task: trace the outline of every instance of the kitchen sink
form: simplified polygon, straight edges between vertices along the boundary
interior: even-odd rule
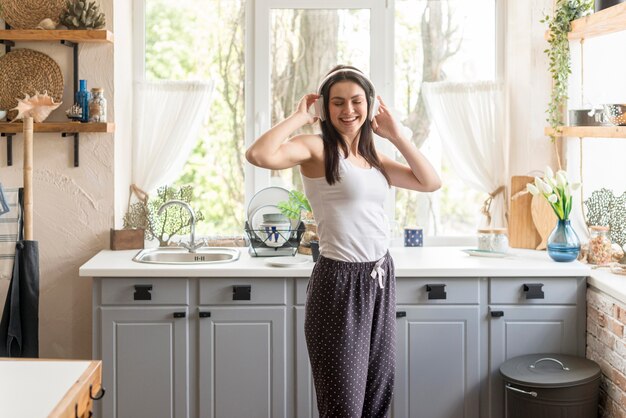
[[[168,264],[208,264],[234,262],[239,258],[240,254],[239,250],[232,248],[210,247],[201,247],[197,249],[195,253],[188,252],[188,249],[180,247],[162,247],[158,248],[146,249],[140,251],[133,259],[133,261],[141,263]]]

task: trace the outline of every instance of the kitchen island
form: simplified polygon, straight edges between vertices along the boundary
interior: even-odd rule
[[[306,289],[313,262],[284,269],[267,265],[268,258],[253,258],[243,249],[238,262],[208,265],[168,265],[142,264],[131,261],[137,251],[102,251],[80,268],[81,276],[93,277],[93,355],[103,360],[103,383],[113,393],[103,404],[102,417],[171,417],[317,417],[313,386],[303,331]],[[592,270],[582,263],[554,263],[544,251],[512,250],[510,256],[502,258],[473,257],[454,247],[401,248],[392,248],[397,280],[397,328],[396,383],[392,413],[393,418],[432,417],[502,418],[504,389],[498,370],[503,361],[519,355],[542,352],[585,355],[586,281]]]

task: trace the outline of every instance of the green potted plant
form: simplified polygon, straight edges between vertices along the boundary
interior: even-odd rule
[[[310,241],[318,239],[317,232],[317,226],[315,222],[313,213],[309,202],[303,192],[296,190],[291,190],[289,193],[289,200],[278,202],[277,205],[282,214],[291,219],[301,220],[305,225],[305,231],[300,241],[298,252],[310,255],[311,253],[311,246]]]
[[[581,17],[592,10],[594,0],[557,0],[553,16],[546,15],[540,22],[548,24],[549,34],[548,42],[550,47],[544,51],[549,59],[549,68],[553,81],[553,85],[547,111],[547,121],[556,133],[563,124],[563,110],[568,98],[568,79],[571,72],[571,64],[568,34],[571,29],[571,21]],[[550,136],[554,141],[554,135]]]

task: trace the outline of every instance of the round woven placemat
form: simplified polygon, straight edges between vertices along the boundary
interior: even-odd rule
[[[65,0],[0,0],[0,15],[13,29],[35,29],[43,19],[49,18],[56,22],[60,22],[60,16],[66,8],[66,4]]]
[[[15,49],[0,58],[0,105],[0,109],[8,110],[17,106],[17,98],[23,99],[25,94],[32,95],[36,92],[43,93],[47,91],[48,95],[53,98],[55,102],[61,102],[64,86],[62,73],[57,63],[47,55],[40,52],[28,49]],[[18,111],[12,111],[7,114],[9,120],[15,117]]]

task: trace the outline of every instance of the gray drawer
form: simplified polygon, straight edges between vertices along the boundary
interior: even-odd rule
[[[396,294],[397,304],[475,304],[479,303],[480,297],[480,278],[397,278],[396,283]]]
[[[189,302],[188,279],[182,278],[113,278],[109,279],[101,279],[102,301],[102,305],[158,305],[171,304],[188,305]]]
[[[281,278],[230,278],[226,279],[201,279],[199,282],[199,303],[202,305],[222,305],[226,304],[230,305],[253,304],[277,304],[281,305],[286,304],[286,280]],[[247,286],[249,286],[249,300],[248,298]]]
[[[579,278],[557,278],[533,277],[531,278],[494,278],[490,279],[489,293],[489,302],[492,304],[576,304]]]

